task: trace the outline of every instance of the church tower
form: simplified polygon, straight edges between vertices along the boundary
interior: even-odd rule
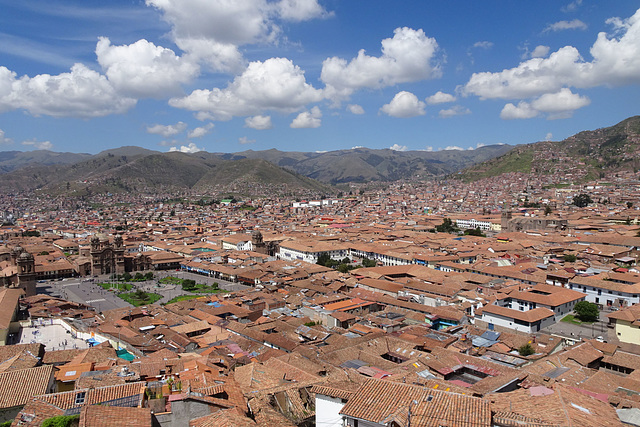
[[[25,292],[26,296],[31,296],[36,294],[36,284],[35,261],[33,255],[25,251],[24,251],[17,257],[18,277],[18,282],[17,287],[22,288]]]
[[[512,218],[512,213],[509,207],[508,209],[503,210],[501,216],[501,230],[502,232],[506,232],[510,231],[509,226],[510,226],[510,222]]]

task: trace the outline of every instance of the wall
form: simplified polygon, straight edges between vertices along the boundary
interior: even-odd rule
[[[616,336],[621,342],[637,344],[640,340],[640,328],[632,326],[629,322],[620,319],[616,319],[616,323],[615,328]]]
[[[329,427],[342,427],[342,416],[338,413],[344,407],[345,403],[342,403],[341,399],[331,397],[319,394],[316,394],[315,405],[315,418],[316,426]]]

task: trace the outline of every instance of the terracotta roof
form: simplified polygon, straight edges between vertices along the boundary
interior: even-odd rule
[[[495,305],[488,305],[482,308],[482,312],[499,315],[505,317],[520,320],[531,323],[554,316],[554,312],[546,308],[539,307],[526,311],[521,311]]]
[[[464,427],[491,426],[491,412],[489,402],[478,398],[411,385],[383,380],[371,379],[355,392],[339,413],[343,415],[379,424],[387,424],[395,420],[400,425],[407,425],[408,411],[411,406],[411,424],[416,426],[445,425]]]
[[[23,405],[29,401],[35,395],[43,394],[48,392],[50,384],[52,384],[53,366],[49,365],[45,365],[27,369],[9,371],[0,373],[0,403],[0,408],[8,408]]]
[[[107,427],[120,426],[125,427],[129,426],[134,427],[149,427],[154,426],[151,413],[150,408],[124,407],[117,407],[98,405],[91,405],[83,408],[80,414],[79,427]]]

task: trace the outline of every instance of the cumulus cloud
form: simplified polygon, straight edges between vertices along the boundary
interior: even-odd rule
[[[461,151],[465,150],[461,147],[457,146],[448,146],[444,148],[445,152],[447,150],[455,150]]]
[[[97,59],[109,80],[119,92],[137,97],[152,97],[156,98],[164,96],[168,93],[179,93],[181,84],[190,82],[199,72],[199,66],[184,57],[178,57],[172,50],[158,46],[143,39],[129,45],[113,46],[108,38],[102,36],[98,42],[96,48]]]
[[[520,99],[540,96],[547,93],[557,93],[560,89],[569,87],[584,88],[599,86],[616,86],[640,83],[640,9],[629,19],[611,19],[606,22],[614,26],[615,34],[611,35],[604,32],[599,33],[590,50],[592,61],[585,61],[574,46],[566,46],[554,52],[546,58],[533,58],[520,63],[517,67],[494,73],[490,72],[474,73],[462,89],[462,93],[476,95],[482,98]]]
[[[351,112],[352,114],[361,115],[365,113],[365,112],[362,106],[355,104],[351,104],[347,106],[347,110]]]
[[[533,58],[543,58],[547,56],[550,50],[550,46],[541,45],[539,45],[534,48],[534,50],[530,52],[530,57]]]
[[[407,151],[408,147],[403,145],[400,145],[396,143],[389,147],[390,150],[397,151]]]
[[[433,95],[429,97],[426,98],[426,100],[427,104],[431,105],[454,102],[456,101],[456,97],[453,95],[439,91]]]
[[[551,141],[553,137],[553,135],[550,131],[549,133],[547,133],[544,139],[544,141]]]
[[[49,141],[38,141],[34,139],[32,140],[28,140],[22,141],[22,145],[26,146],[30,146],[37,150],[52,150],[53,146],[53,144]]]
[[[321,120],[322,114],[320,109],[316,106],[309,111],[302,112],[294,119],[290,125],[291,128],[317,128],[321,126]]]
[[[419,100],[412,92],[402,91],[395,95],[389,104],[385,104],[380,110],[382,112],[390,116],[398,118],[408,118],[426,114],[425,113],[425,103]]]
[[[164,125],[156,124],[152,126],[148,126],[146,129],[147,133],[154,134],[160,135],[166,138],[176,135],[185,131],[187,127],[187,124],[183,122],[179,122],[173,125]]]
[[[239,137],[238,141],[240,145],[241,144],[244,145],[248,144],[252,144],[256,142],[256,140],[250,139],[247,137]]]
[[[577,29],[582,30],[587,30],[587,25],[583,22],[578,19],[575,19],[571,21],[559,21],[555,23],[550,24],[542,31],[547,32],[551,31],[555,32],[559,31]]]
[[[376,57],[367,55],[364,50],[360,50],[357,56],[350,61],[336,57],[327,58],[323,63],[321,74],[321,79],[326,85],[326,96],[334,101],[347,98],[356,90],[364,88],[379,88],[394,85],[400,83],[417,81],[441,76],[440,64],[436,57],[438,45],[435,39],[427,37],[422,29],[414,30],[407,27],[395,29],[393,38],[382,39],[382,56]]]
[[[318,4],[317,0],[281,0],[275,5],[279,13],[280,17],[286,20],[297,21],[303,21],[318,18],[323,18],[334,15],[331,13],[326,11],[323,7]]]
[[[219,120],[228,120],[235,116],[244,116],[258,114],[265,110],[275,110],[283,112],[293,112],[302,108],[307,104],[320,101],[322,97],[322,92],[306,82],[303,71],[286,58],[272,58],[262,62],[258,61],[250,63],[246,70],[238,76],[224,89],[215,88],[211,90],[195,90],[188,96],[170,99],[169,104],[174,107],[181,108],[202,113],[197,117]]]
[[[258,130],[267,130],[273,127],[270,116],[256,115],[258,116],[249,117],[245,119],[245,127],[246,127]]]
[[[245,61],[239,49],[240,46],[258,43],[276,43],[282,32],[277,21],[302,21],[330,15],[314,0],[283,0],[276,2],[264,0],[246,0],[240,1],[218,0],[146,0],[146,4],[155,8],[161,12],[164,20],[172,26],[170,36],[177,46],[198,61],[205,61],[214,71],[239,72],[245,65]]]
[[[201,148],[197,147],[195,143],[191,142],[187,146],[183,145],[179,147],[180,148],[174,146],[169,149],[169,152],[174,152],[191,153],[195,153],[204,150]]]
[[[200,138],[208,134],[214,128],[214,124],[213,123],[209,123],[204,126],[200,127],[197,127],[191,130],[187,133],[187,137],[190,138]]]
[[[35,116],[46,115],[56,117],[70,117],[91,118],[124,113],[136,104],[136,99],[120,96],[106,77],[78,63],[72,66],[70,72],[57,75],[42,74],[32,77],[24,76],[17,78],[15,73],[0,65],[0,112],[20,109],[25,110]]]
[[[458,105],[457,105],[448,109],[444,109],[439,111],[438,115],[442,118],[450,118],[455,116],[471,114],[471,112],[468,108]]]
[[[568,89],[564,88],[556,93],[550,94],[545,94],[535,99],[530,103],[523,101],[519,102],[517,107],[510,103],[504,106],[500,116],[504,119],[523,119],[535,117],[542,113],[547,113],[547,119],[554,119],[567,118],[572,116],[574,110],[590,105],[590,99],[573,93]]]
[[[14,141],[10,138],[6,137],[6,136],[5,132],[1,129],[0,130],[0,145],[6,145],[14,143],[12,142]]]

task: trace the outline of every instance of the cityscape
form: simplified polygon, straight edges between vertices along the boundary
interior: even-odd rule
[[[636,0],[595,0],[466,2],[293,0],[113,0],[105,2],[0,1],[0,427],[576,427],[640,426],[640,10]]]

